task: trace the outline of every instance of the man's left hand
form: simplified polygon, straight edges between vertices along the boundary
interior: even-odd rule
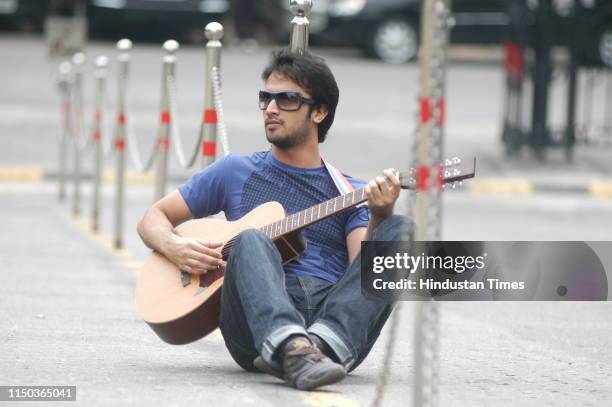
[[[371,211],[372,217],[378,220],[384,219],[392,214],[394,205],[400,193],[401,187],[397,172],[393,169],[388,169],[383,171],[383,176],[376,177],[375,180],[370,181],[365,188],[366,196],[368,199],[368,205]]]

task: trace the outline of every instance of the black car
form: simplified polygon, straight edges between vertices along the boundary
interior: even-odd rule
[[[325,28],[313,33],[314,42],[339,45],[350,45],[361,48],[369,54],[391,63],[401,63],[416,58],[419,41],[422,0],[325,0],[328,15]],[[499,44],[505,40],[508,25],[510,21],[508,13],[508,2],[517,0],[452,0],[452,19],[454,25],[451,31],[451,42],[456,43],[481,44]],[[612,0],[580,0],[584,3],[583,21],[587,22],[582,40],[589,59],[612,66]],[[554,0],[555,10],[553,25],[557,43],[563,44],[574,31],[575,20],[568,11],[573,0]],[[524,6],[532,11],[538,0],[527,0]],[[527,18],[525,30],[529,31],[534,19]]]
[[[13,29],[18,29],[26,31],[41,31],[44,19],[48,12],[48,5],[46,1],[36,0],[0,0],[0,23]]]
[[[87,15],[91,31],[95,34],[112,35],[126,35],[158,39],[172,38],[192,40],[203,37],[203,27],[208,23],[214,21],[221,21],[229,10],[229,0],[87,0]]]
[[[129,35],[144,39],[166,39],[171,37],[190,40],[203,39],[203,29],[207,23],[222,20],[230,9],[229,0],[0,0],[0,22],[9,27],[29,31],[42,31],[44,22],[48,15],[71,17],[77,15],[87,17],[90,33],[119,37]]]

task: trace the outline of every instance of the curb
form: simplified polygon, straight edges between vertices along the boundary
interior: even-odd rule
[[[553,184],[542,181],[533,181],[525,178],[521,179],[515,178],[488,178],[490,179],[469,180],[466,184],[468,191],[475,194],[498,194],[520,196],[535,195],[558,194],[566,194],[582,196],[589,196],[593,198],[612,199],[612,181],[594,180],[564,184]]]
[[[458,191],[474,194],[525,196],[531,195],[564,194],[583,196],[589,196],[593,198],[612,199],[612,180],[595,179],[564,183],[547,182],[540,180],[531,180],[527,178],[499,178],[481,178],[468,180]],[[0,182],[40,183],[45,182],[57,181],[59,177],[57,173],[48,172],[36,167],[0,167]],[[153,185],[154,177],[153,173],[142,173],[135,171],[126,171],[126,185],[141,186]],[[102,180],[104,184],[113,184],[115,179],[113,171],[108,170],[103,173]],[[188,176],[170,175],[168,181],[174,183],[183,183]],[[82,180],[86,182],[91,180],[90,174],[84,174]],[[71,176],[67,175],[67,182],[71,182]]]

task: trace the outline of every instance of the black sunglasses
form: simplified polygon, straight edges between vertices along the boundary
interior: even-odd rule
[[[314,105],[316,104],[314,100],[304,97],[298,92],[289,91],[275,92],[259,91],[259,108],[262,110],[266,110],[271,101],[274,99],[279,109],[285,111],[295,111],[300,109],[303,104]]]

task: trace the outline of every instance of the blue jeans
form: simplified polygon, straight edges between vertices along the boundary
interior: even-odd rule
[[[277,365],[274,355],[279,345],[291,335],[299,334],[304,335],[315,334],[325,341],[335,354],[337,360],[349,370],[356,368],[365,358],[377,339],[392,309],[392,304],[384,300],[361,294],[360,255],[356,256],[339,281],[332,283],[317,278],[286,276],[282,267],[280,255],[272,241],[260,231],[251,229],[238,234],[228,260],[222,292],[220,319],[220,329],[231,356],[245,370],[256,371],[252,362],[259,354],[270,364]],[[379,224],[374,230],[371,240],[384,241],[400,240],[406,218],[396,215],[392,215]]]

